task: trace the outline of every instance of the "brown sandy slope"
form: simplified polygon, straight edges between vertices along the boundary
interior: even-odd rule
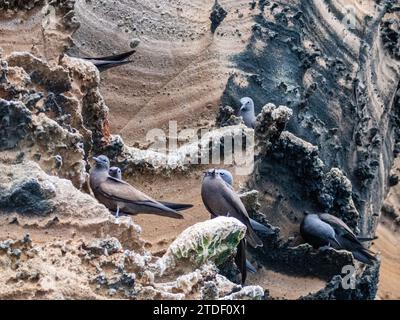
[[[98,1],[77,1],[77,18],[82,24],[74,36],[74,43],[81,52],[95,55],[128,50],[131,38],[139,38],[141,42],[134,57],[135,62],[125,67],[105,73],[102,82],[102,91],[111,110],[111,124],[113,132],[121,134],[125,142],[132,145],[136,141],[143,141],[148,130],[154,128],[167,129],[168,120],[176,120],[179,128],[186,126],[191,128],[202,127],[206,122],[215,120],[219,100],[231,71],[228,56],[243,51],[252,22],[247,1],[225,1],[223,5],[229,13],[217,33],[213,36],[209,31],[210,22],[209,17],[214,0],[182,1],[126,1],[119,1],[119,5],[111,7],[98,5]],[[236,10],[240,10],[244,17],[239,19]],[[108,40],[98,44],[98,39]]]
[[[381,274],[378,295],[379,298],[384,299],[400,299],[400,241],[399,224],[394,221],[395,216],[390,217],[383,211],[381,215],[381,219],[377,231],[378,240],[374,241],[374,251],[380,251],[382,263],[381,266]],[[394,214],[398,216],[400,212],[400,186],[396,185],[390,189],[385,202],[386,206],[394,209]],[[400,174],[400,162],[397,158],[392,169],[392,173],[396,174]]]
[[[399,232],[394,230],[392,221],[382,221],[378,227],[377,232],[379,239],[375,241],[374,247],[375,251],[380,251],[382,260],[381,267],[381,273],[378,294],[378,298],[383,299],[400,299],[400,242]]]

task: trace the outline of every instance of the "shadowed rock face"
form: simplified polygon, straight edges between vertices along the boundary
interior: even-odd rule
[[[211,32],[214,33],[216,29],[225,18],[227,15],[227,13],[220,4],[216,1],[212,9],[211,16],[210,14],[211,26]]]
[[[18,143],[18,142],[24,138],[27,132],[27,125],[31,123],[32,121],[31,113],[20,103],[16,102],[8,101],[0,99],[0,116],[2,125],[0,131],[0,150],[3,150],[15,147]]]
[[[44,2],[44,0],[5,0],[7,1],[2,1],[0,4],[0,9],[7,10],[30,10],[34,8],[36,6],[42,5]]]
[[[262,179],[271,181],[286,195],[294,191],[304,196],[303,201],[308,201],[314,210],[327,210],[345,217],[346,222],[358,227],[365,233],[373,233],[384,197],[387,192],[387,181],[393,158],[393,151],[397,137],[391,118],[397,113],[395,96],[399,83],[399,61],[393,45],[398,39],[398,32],[393,30],[391,21],[394,3],[390,1],[380,1],[370,6],[364,14],[356,8],[356,28],[348,29],[343,23],[343,6],[339,3],[330,2],[290,1],[260,1],[255,9],[254,22],[249,43],[244,51],[233,56],[232,60],[242,72],[229,78],[222,99],[222,104],[231,106],[237,111],[240,106],[239,99],[244,96],[250,96],[254,99],[257,113],[267,103],[287,106],[292,109],[293,115],[285,128],[294,135],[290,140],[295,141],[299,139],[316,147],[309,155],[293,147],[298,143],[286,143],[283,137],[273,146],[260,167]],[[326,185],[323,176],[335,167],[339,168],[347,181],[343,187],[336,181],[336,187]],[[331,199],[323,194],[316,198],[312,194],[319,189],[331,189],[336,188]],[[355,203],[355,208],[344,209],[341,203],[343,197]],[[353,217],[346,218],[348,209],[359,211]],[[276,178],[276,170],[288,179]],[[313,158],[319,158],[320,164],[315,167]],[[243,78],[246,85],[237,85]]]
[[[9,190],[1,188],[0,207],[3,210],[11,212],[15,211],[21,214],[40,215],[48,215],[52,210],[52,202],[49,200],[55,196],[55,191],[49,186],[44,186],[34,179],[23,181],[13,186]]]

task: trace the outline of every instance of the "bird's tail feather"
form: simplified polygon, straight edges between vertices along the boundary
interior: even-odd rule
[[[360,249],[355,250],[352,252],[355,259],[366,264],[370,264],[369,265],[373,264],[373,262],[377,261],[377,259],[374,255],[372,251],[363,247],[358,248]]]
[[[136,201],[132,203],[128,203],[123,210],[124,212],[128,212],[128,214],[131,208],[132,213],[143,213],[154,214],[162,216],[165,216],[177,219],[183,219],[183,217],[180,213],[173,209],[166,206],[161,203],[153,201],[146,200],[144,201]]]
[[[248,272],[249,270],[249,272],[254,274],[255,273],[257,272],[256,268],[247,260],[246,261],[246,268]]]
[[[193,205],[191,204],[182,204],[174,203],[159,201],[161,203],[165,206],[169,208],[174,210],[179,211],[185,210],[193,207]]]
[[[95,66],[100,70],[98,71],[104,71],[111,68],[127,64],[134,62],[135,61],[128,60],[126,61],[113,61],[95,62],[93,61]]]
[[[120,54],[110,56],[98,57],[85,57],[82,59],[93,60],[112,61],[120,61],[126,59],[134,53],[137,51],[135,50],[130,50],[130,51]]]
[[[358,240],[361,242],[365,242],[372,241],[378,239],[378,237],[376,236],[372,237],[357,237],[357,241]]]
[[[242,286],[245,282],[247,277],[247,270],[246,247],[246,243],[245,239],[242,239],[239,243],[237,249],[236,255],[235,258],[235,262],[239,269],[241,274],[241,282]]]
[[[253,219],[250,219],[250,222],[251,226],[254,230],[266,235],[270,235],[274,234],[274,233],[273,229],[266,226],[260,223]]]
[[[246,238],[249,243],[253,248],[262,247],[263,245],[262,241],[260,239],[256,234],[254,231],[251,227],[247,227],[247,231]]]

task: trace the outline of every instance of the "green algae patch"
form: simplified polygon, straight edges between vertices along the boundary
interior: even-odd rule
[[[196,268],[207,263],[213,263],[218,266],[224,262],[235,253],[237,245],[245,236],[246,230],[246,226],[236,219],[229,217],[217,217],[217,218],[198,223],[184,230],[170,246],[164,256],[158,262],[159,270],[161,274],[172,269],[183,269],[180,267],[187,267]]]

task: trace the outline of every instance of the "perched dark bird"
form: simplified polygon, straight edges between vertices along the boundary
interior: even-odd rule
[[[239,244],[235,258],[235,262],[239,269],[241,273],[242,277],[242,285],[245,281],[247,276],[247,270],[251,273],[255,273],[258,271],[254,267],[246,258],[246,251],[242,251],[246,249],[246,243],[244,239],[243,242]],[[233,177],[230,171],[223,169],[216,169],[216,174],[218,174],[230,189],[233,190]],[[251,226],[253,229],[265,235],[269,235],[274,234],[274,231],[270,228],[267,227],[253,219],[249,218]],[[211,212],[211,218],[216,216]],[[241,259],[245,259],[244,261]]]
[[[331,246],[337,249],[343,249],[352,252],[355,259],[367,264],[372,264],[376,259],[373,253],[362,245],[361,241],[369,241],[374,239],[372,238],[364,238],[358,239],[349,227],[340,219],[332,215],[326,213],[320,214],[307,214],[307,212],[300,226],[300,232],[305,241],[311,244],[315,248],[326,246]]]
[[[251,128],[255,128],[256,119],[254,107],[254,103],[252,99],[248,97],[245,97],[240,100],[241,103],[241,107],[239,111],[239,115],[242,117],[244,122],[247,127]]]
[[[322,221],[318,214],[306,214],[300,226],[300,232],[305,241],[312,245],[314,248],[318,248],[326,246],[330,246],[334,244],[341,246],[337,239],[334,228],[327,223]]]
[[[155,214],[180,219],[184,217],[174,209],[167,206],[153,199],[122,180],[109,176],[110,163],[108,157],[102,155],[98,157],[92,157],[95,161],[95,166],[91,169],[90,176],[90,186],[97,200],[111,210],[116,211],[117,217],[120,211],[130,214],[143,213]],[[187,208],[192,206],[190,205],[183,205],[170,203],[171,206],[184,206]]]
[[[134,53],[136,52],[136,50],[132,50],[130,51],[116,55],[101,57],[76,57],[82,59],[83,59],[92,63],[97,67],[100,72],[104,71],[110,68],[130,63],[134,62],[130,60],[125,60],[128,58]]]
[[[247,226],[246,238],[250,245],[255,248],[263,246],[262,242],[252,228],[248,214],[240,198],[231,187],[228,186],[218,173],[216,169],[206,171],[204,176],[201,191],[202,200],[205,206],[212,216],[230,216],[237,219]]]

